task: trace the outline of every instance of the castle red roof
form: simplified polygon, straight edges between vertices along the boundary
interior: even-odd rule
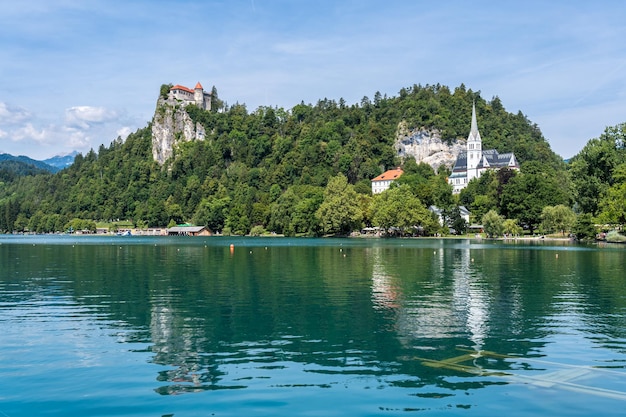
[[[197,82],[196,87],[195,85],[195,89],[203,89],[203,88],[200,82]]]
[[[175,85],[169,90],[180,90],[185,91],[192,94],[195,92],[187,87],[180,85]]]

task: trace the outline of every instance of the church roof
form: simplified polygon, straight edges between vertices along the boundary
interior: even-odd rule
[[[465,151],[461,151],[458,155],[454,166],[452,170],[453,172],[457,172],[461,171],[465,172],[467,169],[467,152]]]
[[[489,167],[492,168],[501,168],[514,166],[515,167],[520,167],[513,153],[512,152],[500,154],[494,149],[493,149],[483,151],[483,157],[477,168]]]
[[[372,182],[379,181],[394,180],[398,178],[403,174],[403,170],[401,168],[397,168],[395,169],[389,170],[371,180]]]
[[[477,167],[478,169],[483,168],[495,168],[514,167],[519,168],[519,164],[514,154],[511,152],[499,154],[495,149],[482,150],[482,157]],[[463,172],[467,171],[467,151],[463,151],[458,155],[454,167],[453,165],[452,173]]]

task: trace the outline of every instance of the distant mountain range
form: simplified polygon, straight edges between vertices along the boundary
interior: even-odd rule
[[[57,171],[68,167],[73,164],[75,158],[78,153],[76,150],[71,153],[66,155],[58,155],[48,159],[43,160],[42,162],[53,167],[57,168]]]
[[[0,168],[4,167],[8,169],[9,165],[13,171],[17,165],[29,166],[35,168],[38,170],[55,173],[71,165],[74,161],[74,157],[79,153],[75,151],[67,155],[59,155],[42,161],[33,159],[23,155],[16,156],[4,153],[0,153]]]

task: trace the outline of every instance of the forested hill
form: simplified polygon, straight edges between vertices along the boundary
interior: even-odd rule
[[[397,96],[388,97],[376,92],[372,98],[364,97],[360,103],[348,105],[342,100],[320,99],[315,105],[302,103],[290,109],[261,107],[250,113],[244,105],[237,104],[208,112],[189,105],[187,110],[192,119],[206,127],[206,140],[180,143],[173,158],[162,167],[152,160],[150,126],[139,130],[123,141],[117,139],[109,145],[76,157],[74,164],[57,174],[18,178],[1,186],[0,194],[0,230],[8,231],[24,229],[42,231],[60,230],[72,218],[98,220],[129,219],[139,226],[164,226],[185,221],[208,225],[214,230],[228,228],[234,232],[248,233],[254,225],[277,232],[314,234],[324,230],[315,214],[324,200],[324,190],[330,179],[342,174],[357,194],[366,197],[370,194],[370,179],[381,173],[383,169],[400,165],[393,146],[399,122],[405,121],[409,129],[421,127],[439,130],[444,140],[466,139],[469,130],[472,105],[475,101],[484,149],[494,148],[502,152],[513,151],[522,164],[533,161],[554,171],[564,169],[561,159],[553,153],[538,128],[521,113],[509,114],[497,97],[487,102],[478,93],[461,86],[452,91],[446,86],[415,86],[401,90]],[[446,171],[436,175],[424,174],[432,183],[429,191],[420,196],[422,204],[435,203],[450,191],[445,188]],[[367,223],[367,213],[359,221]]]
[[[18,175],[32,175],[39,172],[57,172],[59,168],[51,165],[44,161],[38,161],[22,155],[16,156],[4,153],[0,153],[0,166],[9,170],[13,170]]]

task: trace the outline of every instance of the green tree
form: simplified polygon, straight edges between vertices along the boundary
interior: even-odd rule
[[[195,224],[205,226],[210,230],[214,232],[220,232],[224,227],[230,201],[229,197],[220,198],[216,196],[212,196],[202,200],[197,207],[192,219]]]
[[[358,195],[342,173],[330,179],[324,191],[324,199],[319,208],[316,212],[316,216],[320,223],[323,233],[328,234],[338,234],[345,235],[352,231],[360,228],[363,217],[363,213],[358,203]]]
[[[626,157],[626,123],[612,127],[607,127],[604,132],[599,138],[591,139],[585,146],[571,161],[570,170],[575,192],[574,199],[581,211],[586,213],[597,214],[599,206],[598,196],[603,195],[609,187],[613,185],[614,180],[613,173],[617,166],[623,162]]]
[[[411,189],[408,185],[402,185],[387,190],[374,196],[371,203],[370,210],[372,225],[380,227],[388,233],[392,228],[396,228],[402,236],[407,233],[414,233],[420,228],[428,233],[438,226],[437,222],[433,217],[431,212],[423,206],[419,199],[412,194]]]
[[[598,220],[602,223],[606,224],[619,225],[622,227],[626,224],[626,163],[623,163],[615,169],[613,176],[613,184],[609,187],[601,198],[599,204],[599,209]]]
[[[522,234],[523,232],[523,228],[518,225],[518,223],[517,219],[506,219],[503,224],[503,231],[506,235],[511,236],[517,236]]]
[[[324,190],[320,187],[308,185],[297,185],[288,188],[271,206],[270,223],[270,230],[288,235],[302,234],[311,235],[317,234],[319,227],[319,222],[316,216],[316,213],[323,199]]]
[[[184,217],[181,205],[175,202],[173,196],[169,196],[164,205],[167,216],[170,222],[174,222],[174,224],[180,224],[184,222]]]
[[[569,191],[565,182],[548,166],[541,164],[533,163],[524,165],[521,173],[512,178],[503,190],[501,198],[501,212],[505,217],[518,219],[521,225],[527,227],[532,234],[541,221],[541,214],[544,207],[551,205],[567,204],[569,200]]]
[[[14,222],[14,230],[21,232],[27,230],[29,221],[25,214],[23,213],[19,213],[15,221]]]
[[[449,217],[450,215],[450,225],[457,235],[461,235],[467,233],[468,225],[465,219],[461,216],[461,212],[459,206],[454,206],[450,212]]]
[[[500,215],[494,210],[489,210],[482,218],[483,227],[486,234],[490,237],[495,237],[502,236],[504,232],[504,218]]]
[[[597,231],[594,225],[593,218],[590,213],[583,213],[578,216],[574,225],[572,231],[574,235],[578,241],[590,241],[596,238]]]
[[[499,200],[498,183],[496,175],[493,171],[487,171],[478,178],[472,179],[464,189],[459,193],[459,203],[469,208],[473,216],[477,219],[481,219],[490,209],[499,210]]]
[[[556,206],[547,206],[543,208],[541,216],[541,228],[544,232],[549,233],[560,231],[564,235],[566,231],[570,230],[576,220],[576,216],[572,209],[563,205],[558,205]]]

